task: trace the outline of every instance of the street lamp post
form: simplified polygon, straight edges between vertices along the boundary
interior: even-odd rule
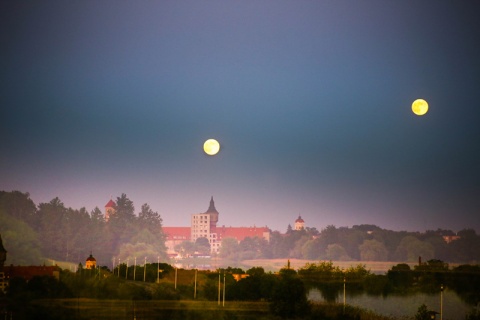
[[[129,259],[127,259],[126,262],[126,268],[125,279],[128,279],[128,265]]]
[[[443,292],[444,288],[442,283],[441,287],[440,298],[440,320],[443,320]]]
[[[175,265],[175,291],[177,288],[177,268]]]
[[[345,315],[346,299],[346,279],[344,276],[343,291],[343,312]]]
[[[218,305],[220,305],[221,289],[221,275],[219,270],[218,286]]]
[[[225,304],[225,290],[226,286],[225,277],[225,271],[224,273],[224,279],[223,294],[223,308]]]
[[[144,264],[144,283],[146,280],[146,265],[147,257],[145,257]]]
[[[157,283],[159,283],[159,275],[160,271],[159,266],[159,256],[157,256]]]
[[[118,258],[118,278],[120,275],[120,258]]]
[[[136,257],[134,257],[134,273],[133,276],[135,282],[136,280]]]
[[[197,283],[197,269],[195,269],[195,273],[194,288],[194,299],[196,299]]]

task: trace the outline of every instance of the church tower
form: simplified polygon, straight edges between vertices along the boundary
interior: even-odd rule
[[[114,201],[110,199],[110,200],[105,206],[105,211],[104,215],[105,217],[105,221],[108,221],[110,216],[115,213],[116,209],[116,205]]]
[[[195,243],[197,239],[201,237],[205,237],[209,241],[211,248],[211,252],[217,252],[220,244],[217,240],[217,235],[216,228],[218,220],[219,214],[215,207],[213,196],[211,198],[209,207],[206,212],[197,214],[192,214],[191,221],[191,241]]]
[[[96,260],[92,255],[91,253],[90,255],[86,260],[86,269],[95,269],[96,267]]]
[[[304,229],[305,222],[304,221],[301,217],[300,215],[295,221],[295,230],[300,230]]]
[[[218,221],[218,218],[219,214],[215,207],[214,203],[213,196],[211,198],[209,207],[206,213],[210,215],[210,228],[211,230],[216,228],[216,225]]]

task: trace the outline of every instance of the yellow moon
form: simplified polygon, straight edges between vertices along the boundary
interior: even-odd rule
[[[427,102],[425,100],[421,99],[416,99],[412,104],[412,110],[416,115],[421,116],[427,113],[429,107]]]
[[[204,150],[205,153],[212,156],[217,154],[218,153],[220,149],[220,145],[217,140],[213,139],[210,139],[206,140],[203,146]]]

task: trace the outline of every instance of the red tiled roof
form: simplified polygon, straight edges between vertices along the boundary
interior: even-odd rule
[[[105,208],[114,208],[116,205],[114,201],[110,200],[105,206]]]
[[[176,240],[181,239],[190,240],[191,232],[191,228],[189,227],[162,227],[162,229],[166,237],[166,240]]]
[[[9,278],[17,277],[21,277],[27,280],[31,279],[35,276],[55,276],[55,272],[59,273],[60,269],[58,266],[15,266],[11,265],[4,268],[5,275]]]
[[[217,227],[216,230],[219,239],[228,238],[226,237],[234,238],[238,241],[242,241],[247,237],[252,237],[250,238],[256,237],[263,238],[265,232],[269,232],[269,229],[266,227],[226,227]]]

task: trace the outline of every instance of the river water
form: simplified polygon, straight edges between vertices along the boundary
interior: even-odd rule
[[[413,318],[420,306],[424,303],[429,310],[440,312],[441,299],[440,294],[434,295],[430,295],[422,293],[418,293],[410,295],[389,295],[385,297],[379,296],[372,296],[365,293],[359,295],[351,296],[346,293],[346,304],[371,310],[378,314],[397,317],[397,318],[408,317]],[[472,311],[473,307],[463,302],[457,294],[453,291],[445,290],[443,294],[443,320],[464,320],[466,315]],[[325,301],[320,290],[316,289],[310,289],[308,297],[311,302],[321,302]],[[337,303],[343,303],[343,292],[337,298]],[[436,319],[441,319],[439,314]]]

